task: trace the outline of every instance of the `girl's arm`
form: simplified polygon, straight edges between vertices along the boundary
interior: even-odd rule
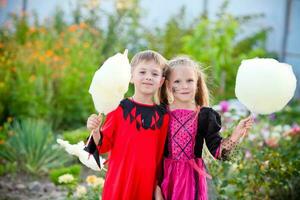
[[[206,145],[211,154],[216,158],[222,160],[229,160],[231,156],[233,151],[237,145],[240,138],[248,132],[252,125],[253,121],[252,116],[245,119],[240,121],[240,122],[233,132],[231,136],[225,139],[220,136],[219,132],[222,126],[221,123],[221,116],[216,111],[211,108],[207,107],[203,107],[200,112],[199,117],[198,128],[201,134],[197,134],[197,140],[201,140],[201,135],[203,135],[205,140]],[[202,146],[198,146],[201,147],[202,150]]]
[[[221,143],[217,157],[223,160],[229,159],[228,158],[239,142],[240,138],[244,137],[249,131],[253,124],[253,118],[250,116],[246,118],[242,120],[241,120],[233,132],[232,135],[227,138],[223,139],[222,139]]]
[[[164,200],[163,197],[161,189],[158,185],[156,187],[154,197],[155,195],[155,200]]]

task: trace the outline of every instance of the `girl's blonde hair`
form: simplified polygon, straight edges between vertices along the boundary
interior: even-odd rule
[[[195,103],[200,106],[209,106],[209,91],[206,84],[206,77],[204,73],[198,64],[190,58],[186,56],[179,56],[181,57],[176,57],[169,61],[168,64],[168,68],[166,71],[166,75],[165,73],[166,80],[168,80],[171,74],[174,69],[180,66],[185,66],[192,67],[197,77],[197,90],[195,96]],[[166,82],[165,81],[161,89],[160,97],[160,101],[165,104],[169,104],[170,95],[168,94]]]
[[[162,77],[165,77],[165,74],[168,68],[168,61],[160,54],[159,53],[152,50],[144,50],[146,51],[137,52],[139,53],[135,54],[131,61],[131,71],[133,71],[137,65],[138,65],[143,62],[153,62],[159,66],[162,70]],[[161,89],[160,87],[156,93],[155,92],[154,98],[154,102],[158,104],[160,104]]]

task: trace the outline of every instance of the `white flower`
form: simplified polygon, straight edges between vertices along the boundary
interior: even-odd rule
[[[65,174],[63,175],[58,178],[58,182],[62,184],[67,184],[72,182],[73,180],[74,182],[74,178],[72,174]]]
[[[283,131],[283,127],[280,125],[276,125],[273,129],[274,132],[282,132]]]
[[[100,186],[102,187],[104,184],[104,180],[103,178],[92,175],[91,176],[87,176],[86,181],[89,186],[93,186],[94,188]]]
[[[75,196],[80,198],[81,197],[82,197],[87,194],[87,190],[86,187],[80,185],[78,186],[77,186],[75,194]]]
[[[103,187],[104,183],[105,182],[103,178],[99,177],[100,178],[97,178],[93,186],[96,187],[98,186]]]
[[[269,129],[263,128],[261,131],[261,133],[264,139],[265,139],[269,138],[270,134],[270,133]]]
[[[284,125],[283,127],[283,131],[289,131],[291,128],[291,126],[289,125]]]
[[[250,141],[254,141],[257,137],[257,135],[255,134],[250,134],[252,133],[248,134],[248,138]]]

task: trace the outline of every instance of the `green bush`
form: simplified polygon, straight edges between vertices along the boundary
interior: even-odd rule
[[[90,135],[90,132],[85,128],[80,128],[82,129],[78,129],[71,131],[64,131],[63,134],[63,139],[69,141],[70,144],[76,144],[81,141],[86,141],[88,136]]]
[[[81,165],[76,165],[76,164],[69,167],[64,167],[56,169],[51,170],[49,174],[50,180],[57,185],[59,184],[58,179],[61,176],[65,174],[72,174],[76,180],[79,180],[80,176],[81,169]]]
[[[39,120],[25,119],[21,121],[15,121],[12,126],[11,130],[12,134],[0,147],[0,158],[6,162],[10,163],[14,163],[18,166],[17,170],[19,171],[37,175],[47,173],[51,169],[62,166],[70,160],[70,158],[64,154],[57,144],[56,144],[54,136],[51,130],[51,125],[43,121]]]
[[[7,163],[3,162],[2,164],[1,162],[0,169],[0,176],[2,176],[9,173],[11,174],[15,174],[13,173],[17,172],[17,167],[16,163]]]
[[[94,72],[98,69],[105,59],[119,51],[124,51],[130,41],[135,44],[130,52],[131,54],[141,49],[136,38],[143,38],[137,29],[139,18],[138,10],[134,8],[130,10],[117,10],[112,14],[102,12],[101,15],[108,18],[108,27],[102,27],[96,26],[99,17],[94,10],[85,10],[89,14],[83,18],[80,14],[86,7],[82,6],[78,6],[74,11],[74,23],[66,23],[63,18],[64,13],[59,8],[49,23],[39,23],[36,17],[34,25],[29,25],[29,17],[20,17],[16,15],[12,15],[13,29],[0,29],[0,81],[0,124],[4,123],[7,117],[11,116],[18,119],[24,117],[43,119],[52,122],[54,130],[76,128],[80,127],[84,125],[89,114],[95,112],[91,96],[88,91]]]
[[[295,110],[298,105],[296,104],[291,107],[287,107],[280,112],[286,117],[276,119],[263,116],[257,116],[256,122],[248,135],[239,146],[240,153],[235,160],[228,162],[212,161],[210,158],[207,165],[213,176],[213,184],[216,189],[218,195],[217,199],[276,199],[280,200],[287,199],[295,200],[300,198],[300,170],[300,134],[299,121],[300,117],[299,113],[294,116],[292,112],[293,118],[288,117],[290,110]],[[224,131],[222,135],[227,135],[232,131],[229,127],[234,127],[234,125],[241,116],[237,116],[230,110],[222,114],[223,121],[227,123],[223,125]]]

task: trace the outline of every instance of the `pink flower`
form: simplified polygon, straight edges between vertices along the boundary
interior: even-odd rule
[[[278,147],[278,145],[279,139],[274,137],[271,137],[267,139],[266,138],[265,142],[267,145],[268,146],[272,148]]]
[[[269,115],[269,119],[272,121],[273,121],[277,118],[276,117],[275,113],[273,113]]]
[[[300,134],[300,126],[298,124],[294,124],[290,130],[287,131],[282,135],[287,136],[295,136],[299,134]]]
[[[221,101],[219,104],[221,109],[221,113],[222,111],[224,113],[229,111],[229,106],[230,104],[226,101]]]
[[[246,150],[245,155],[246,160],[247,159],[251,159],[252,157],[252,155],[250,151],[248,150]]]
[[[297,132],[295,133],[300,132],[300,126],[298,124],[294,124],[292,127],[293,132]]]

